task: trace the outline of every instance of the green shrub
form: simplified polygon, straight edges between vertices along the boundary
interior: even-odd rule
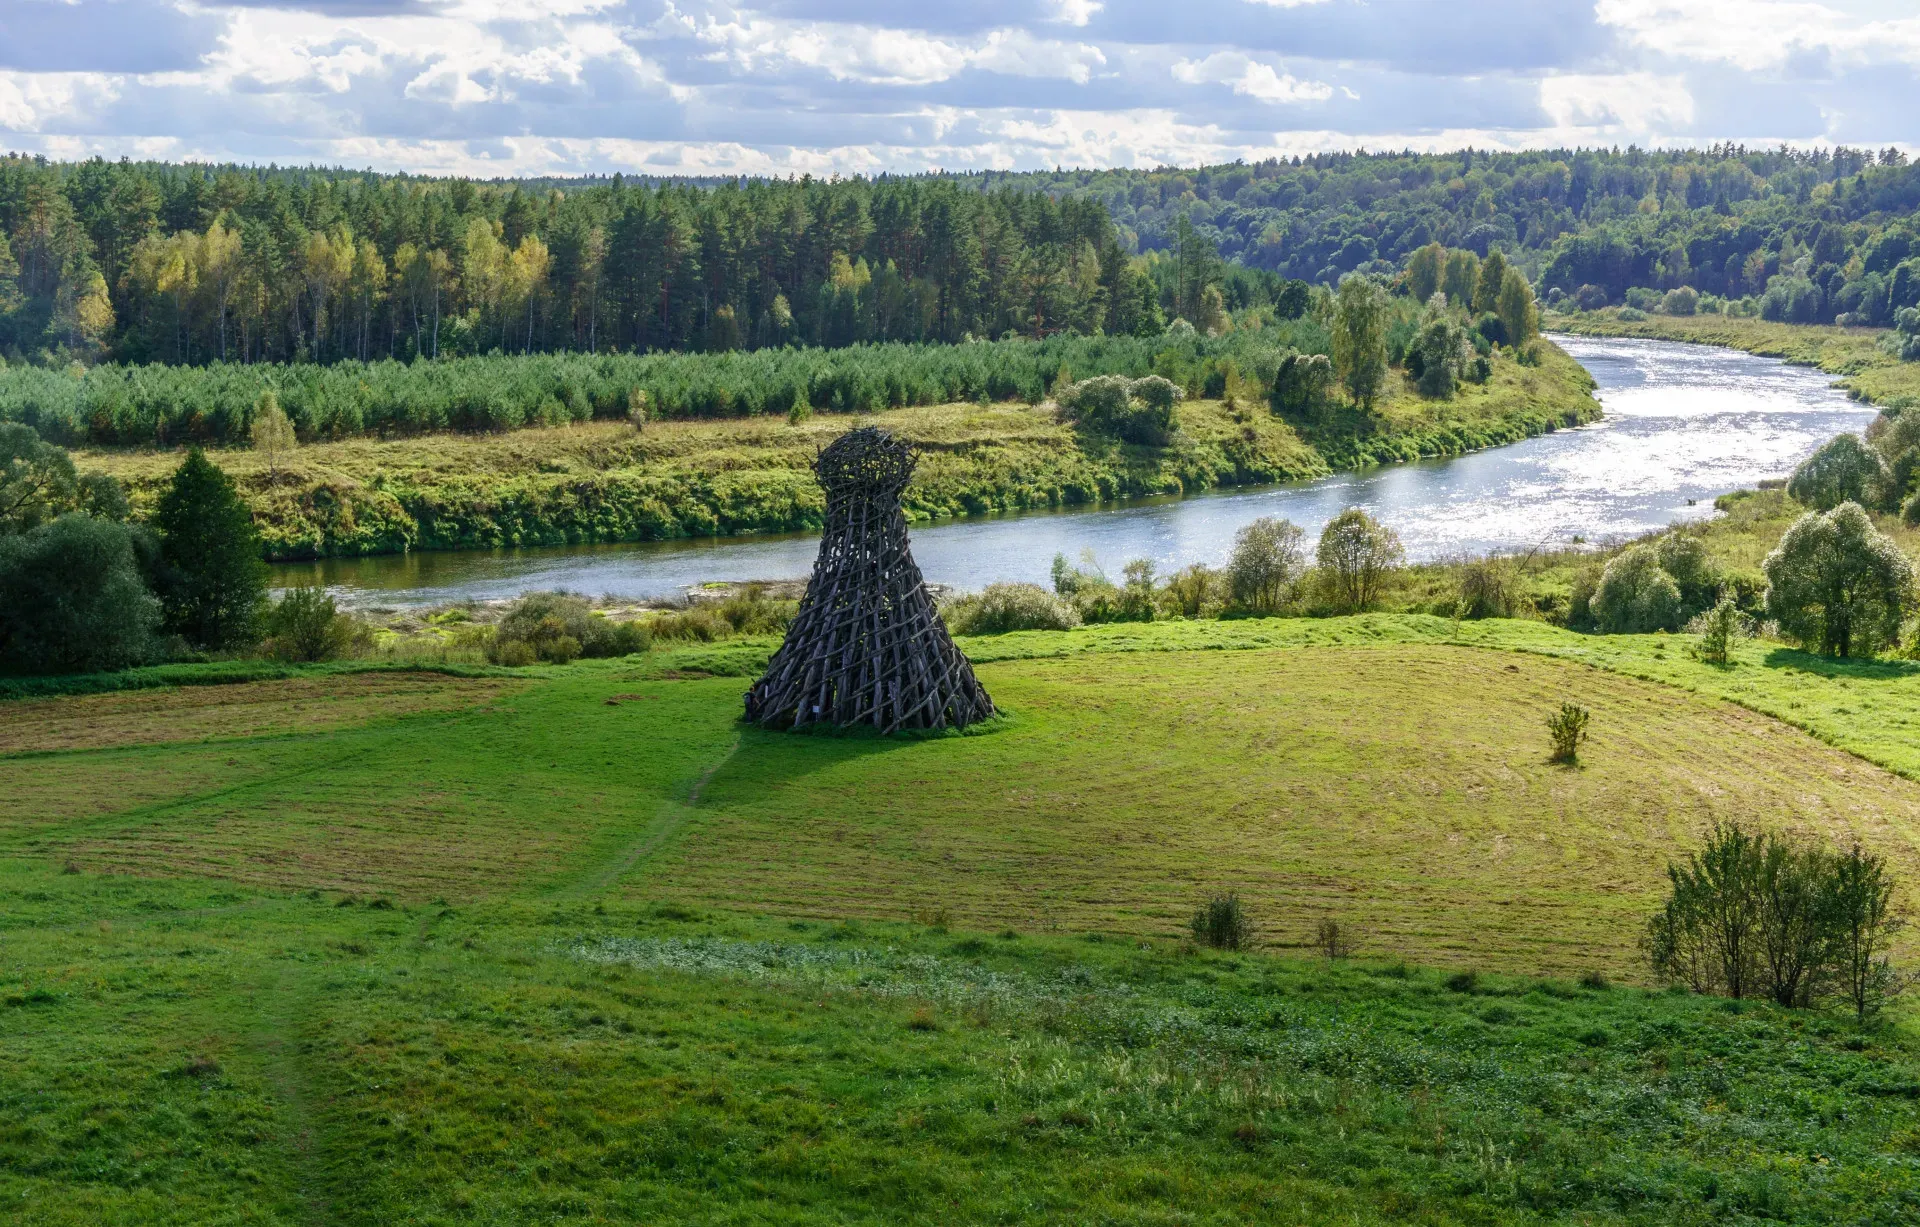
[[[651,643],[649,630],[634,623],[616,623],[594,613],[586,599],[564,592],[542,592],[525,595],[510,608],[496,627],[488,649],[488,659],[498,664],[527,664],[535,660],[562,665],[580,657],[612,657],[647,650]]]
[[[1157,446],[1168,444],[1177,428],[1175,405],[1183,394],[1178,386],[1158,374],[1133,380],[1120,375],[1104,375],[1074,383],[1059,395],[1058,403],[1065,419],[1097,432],[1137,444]]]
[[[654,615],[647,620],[646,627],[655,639],[677,641],[711,642],[728,637],[733,633],[732,625],[710,605],[698,605],[689,608]]]
[[[962,635],[994,634],[1025,630],[1065,630],[1081,625],[1080,615],[1071,605],[1036,585],[1024,583],[998,583],[989,586],[980,593],[961,597],[946,604],[941,612],[952,633]]]
[[[780,602],[767,599],[763,588],[756,585],[749,585],[742,590],[734,593],[718,605],[715,611],[735,634],[770,634],[784,632],[797,609],[797,602]]]
[[[1240,950],[1250,948],[1254,938],[1253,923],[1236,893],[1210,898],[1198,908],[1191,922],[1191,930],[1197,942],[1217,949]]]
[[[1856,845],[1843,855],[1774,831],[1755,833],[1733,822],[1713,826],[1702,848],[1668,867],[1669,893],[1661,908],[1650,920],[1642,944],[1657,976],[1704,993],[1765,997],[1784,1007],[1806,1007],[1824,999],[1838,999],[1865,1023],[1910,983],[1891,964],[1887,947],[1904,922],[1894,909],[1895,884],[1882,859]]]
[[[1197,618],[1218,613],[1229,586],[1223,573],[1200,563],[1194,563],[1182,568],[1167,579],[1160,591],[1160,600],[1164,611],[1173,616]]]
[[[1888,484],[1886,468],[1879,454],[1854,434],[1844,433],[1828,441],[1797,467],[1788,482],[1787,493],[1794,500],[1818,511],[1827,511],[1847,501],[1867,506],[1876,506]]]
[[[1331,916],[1320,919],[1317,925],[1314,936],[1314,944],[1329,961],[1350,958],[1357,948],[1357,934],[1348,926],[1343,926]]]
[[[1786,634],[1811,650],[1834,656],[1871,656],[1895,643],[1914,598],[1913,566],[1896,544],[1875,528],[1862,507],[1848,501],[1825,513],[1809,512],[1791,526],[1762,564],[1767,578],[1766,612]]]
[[[1236,534],[1225,573],[1229,599],[1237,609],[1263,617],[1277,613],[1293,598],[1306,569],[1301,543],[1304,535],[1299,527],[1284,519],[1261,517],[1242,527]]]
[[[336,659],[366,652],[373,645],[372,631],[361,620],[338,610],[332,597],[319,587],[303,587],[290,590],[269,609],[263,622],[269,638],[262,647],[269,657],[282,660],[312,662]]]
[[[1701,637],[1695,653],[1703,662],[1724,666],[1730,664],[1733,644],[1740,639],[1750,637],[1753,632],[1752,621],[1742,612],[1731,596],[1725,596],[1711,609],[1695,617],[1686,627],[1687,631]]]
[[[1660,566],[1660,553],[1656,545],[1642,544],[1630,547],[1608,563],[1591,597],[1589,608],[1597,628],[1608,633],[1645,633],[1678,627],[1684,608],[1679,583]]]
[[[1457,594],[1455,607],[1460,617],[1469,619],[1510,618],[1524,612],[1528,603],[1521,589],[1519,577],[1511,560],[1495,557],[1468,559],[1457,570]]]
[[[136,561],[136,529],[71,512],[25,533],[0,537],[0,667],[9,672],[45,674],[99,672],[143,664],[158,654],[154,633],[160,621],[159,606],[146,587]]]
[[[1589,710],[1569,702],[1563,702],[1559,710],[1549,715],[1546,721],[1550,739],[1551,750],[1549,761],[1564,764],[1576,764],[1580,745],[1585,741],[1590,720]]]

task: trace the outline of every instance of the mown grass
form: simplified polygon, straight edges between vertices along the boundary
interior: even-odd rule
[[[1679,996],[1516,977],[1452,978],[1382,962],[1341,965],[1186,953],[1173,946],[876,926],[814,925],[618,904],[399,905],[79,874],[53,878],[7,874],[8,957],[0,1016],[11,1059],[0,1067],[0,1200],[12,1222],[43,1224],[606,1222],[742,1223],[1645,1223],[1901,1221],[1916,1211],[1916,1056],[1897,1033],[1861,1039],[1832,1021]]]
[[[1424,401],[1398,382],[1371,425],[1347,414],[1302,434],[1261,405],[1192,400],[1181,407],[1182,435],[1168,447],[1132,446],[1073,430],[1047,406],[966,404],[896,409],[870,415],[821,415],[794,426],[771,418],[651,423],[639,434],[623,423],[596,422],[491,435],[444,435],[315,443],[299,449],[276,480],[261,457],[249,450],[218,450],[211,455],[241,485],[272,558],[302,558],[438,549],[635,540],[817,528],[824,506],[808,466],[820,447],[854,424],[876,423],[914,442],[922,456],[904,503],[916,520],[1072,505],[1313,477],[1331,470],[1477,449],[1584,422],[1598,414],[1584,370],[1550,347],[1541,366],[1528,368],[1502,358],[1488,384],[1444,402]],[[149,508],[181,458],[177,449],[76,452],[81,469],[110,472],[127,482],[138,512]]]
[[[1837,384],[1861,400],[1882,405],[1896,397],[1920,397],[1920,363],[1903,362],[1877,347],[1884,329],[1789,324],[1744,317],[1650,315],[1642,321],[1622,320],[1611,310],[1548,316],[1543,325],[1552,330],[1581,335],[1653,338],[1723,346],[1816,368],[1839,377]]]
[[[771,644],[751,639],[522,672],[510,693],[492,679],[422,678],[475,701],[408,708],[381,696],[316,701],[311,678],[240,683],[246,711],[190,744],[161,744],[165,698],[194,720],[202,690],[108,696],[139,715],[99,729],[100,746],[0,754],[0,1049],[0,1215],[19,1223],[764,1222],[800,1223],[1897,1222],[1920,1212],[1920,1055],[1907,1023],[1864,1034],[1835,1017],[1574,981],[1581,972],[1635,980],[1634,941],[1666,860],[1720,815],[1865,841],[1920,882],[1920,786],[1857,756],[1914,766],[1879,729],[1912,713],[1920,685],[1903,666],[1834,670],[1754,644],[1726,671],[1689,659],[1684,636],[1581,637],[1535,624],[1376,616],[1099,626],[965,641],[1008,719],[984,735],[912,741],[788,737],[738,725],[739,691]],[[1259,926],[1254,954],[1197,954],[1180,937],[1195,902],[1236,889]],[[1548,764],[1543,714],[1568,696],[1593,708],[1595,732],[1576,769]],[[1329,965],[1300,951],[1327,914],[1361,930],[1362,960]],[[102,718],[99,696],[34,702],[45,725]],[[1822,741],[1747,709],[1793,703]]]

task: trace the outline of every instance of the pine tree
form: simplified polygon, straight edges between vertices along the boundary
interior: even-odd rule
[[[179,634],[196,647],[213,650],[246,645],[254,640],[266,594],[267,567],[260,557],[260,543],[247,509],[230,478],[195,448],[190,452],[160,500],[151,524],[161,541],[158,587],[166,631]]]

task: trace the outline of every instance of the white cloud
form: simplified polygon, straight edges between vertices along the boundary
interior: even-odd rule
[[[1175,79],[1187,84],[1228,84],[1234,93],[1270,103],[1287,103],[1326,100],[1332,96],[1332,87],[1324,82],[1301,80],[1238,52],[1217,52],[1199,61],[1182,59],[1175,62],[1171,71]]]
[[[1454,148],[1607,143],[1815,142],[1841,132],[1854,144],[1910,143],[1913,107],[1920,104],[1920,0],[1456,0],[1435,30],[1461,29],[1487,55],[1449,76],[1450,52],[1406,66],[1408,40],[1432,52],[1428,0],[1256,0],[1169,10],[1091,0],[1047,0],[979,22],[976,10],[768,0],[426,0],[408,7],[310,0],[326,11],[173,0],[59,0],[64,23],[1,45],[0,146],[48,153],[295,160],[488,175],[626,169],[722,174],[1195,162],[1356,147]],[[137,41],[176,27],[184,32],[164,57],[132,53]],[[1524,3],[1550,13],[1560,41],[1511,19]],[[111,65],[163,67],[142,76]]]
[[[110,75],[84,72],[40,73],[0,71],[0,129],[24,133],[44,131],[63,117],[71,117],[115,101],[120,91],[120,83]]]
[[[1747,72],[1778,68],[1804,52],[1827,53],[1841,66],[1880,63],[1920,64],[1920,15],[1874,19],[1806,0],[1598,0],[1595,12],[1601,22],[1615,27],[1641,48],[1672,57],[1730,64]]]
[[[1640,141],[1666,139],[1693,120],[1694,100],[1683,80],[1646,73],[1609,75],[1570,74],[1547,77],[1540,82],[1540,105],[1559,131],[1571,134],[1586,134],[1587,139],[1621,137]]]
[[[1104,9],[1105,5],[1101,0],[1051,0],[1053,14],[1052,21],[1079,27],[1086,27],[1093,15]]]
[[[694,37],[719,49],[713,55],[750,73],[799,69],[822,71],[834,80],[898,86],[928,85],[951,80],[970,68],[1035,78],[1060,78],[1083,84],[1106,59],[1096,46],[1040,38],[1020,29],[998,29],[972,40],[941,38],[915,31],[845,24],[734,20],[692,23]]]

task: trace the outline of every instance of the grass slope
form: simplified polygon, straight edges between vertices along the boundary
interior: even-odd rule
[[[276,482],[251,450],[217,450],[212,458],[236,477],[251,503],[271,557],[296,558],[498,546],[637,540],[817,527],[824,507],[808,466],[818,449],[854,422],[836,414],[792,426],[771,418],[654,423],[638,434],[620,422],[504,433],[316,443],[299,449]],[[1587,421],[1599,413],[1584,370],[1550,347],[1538,368],[1501,360],[1490,382],[1444,402],[1426,402],[1398,383],[1379,408],[1380,429],[1361,434],[1359,422],[1343,416],[1304,435],[1260,406],[1231,408],[1219,401],[1192,401],[1181,407],[1182,437],[1169,447],[1136,447],[1082,434],[1057,422],[1050,407],[1009,404],[905,408],[862,417],[916,443],[923,457],[905,503],[916,520],[1059,506],[1311,477],[1344,468],[1472,450]],[[110,472],[128,482],[137,510],[149,509],[181,457],[177,450],[77,452],[80,468]]]
[[[1754,704],[1801,702],[1832,741],[1878,753],[1872,733],[1920,690],[1902,668],[1837,675],[1756,650],[1724,673],[1685,658],[1680,637],[1584,639],[1535,625],[1381,617],[1163,624],[976,639],[966,645],[1011,717],[987,734],[905,741],[776,735],[736,724],[741,677],[767,649],[751,642],[494,677],[425,676],[408,692],[390,675],[237,682],[224,720],[191,688],[11,704],[0,820],[0,1214],[17,1223],[768,1222],[796,1223],[1897,1222],[1920,1212],[1920,1054],[1906,1026],[1863,1036],[1831,1017],[1567,981],[1580,970],[1633,974],[1632,943],[1666,858],[1714,816],[1758,817],[1839,839],[1859,835],[1920,881],[1920,786],[1715,694],[1748,685]],[[1263,954],[1198,955],[1176,941],[1196,900],[1236,888],[1262,924]],[[1542,716],[1568,695],[1594,708],[1595,737],[1574,770],[1546,764]],[[1329,913],[1361,928],[1369,961],[1330,965],[1286,953]],[[1399,959],[1505,975],[1409,970]]]
[[[1554,331],[1591,336],[1638,337],[1717,345],[1813,367],[1840,377],[1836,383],[1861,400],[1882,406],[1896,397],[1920,397],[1920,363],[1905,363],[1877,347],[1884,330],[1780,323],[1745,317],[1650,315],[1642,321],[1622,320],[1612,310],[1549,316],[1543,324]]]

